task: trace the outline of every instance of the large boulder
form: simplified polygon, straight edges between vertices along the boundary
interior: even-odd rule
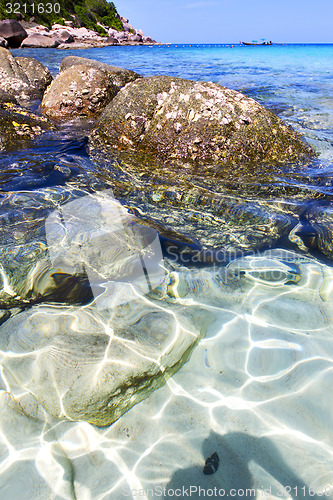
[[[197,82],[165,76],[156,76],[137,80],[124,87],[102,113],[90,137],[91,144],[104,150],[118,148],[139,154],[143,152],[154,158],[202,163],[249,163],[290,161],[314,155],[313,151],[292,128],[288,126],[279,118],[252,99],[238,92],[210,82]]]
[[[31,146],[33,140],[34,140],[44,132],[53,128],[48,120],[14,104],[11,100],[7,100],[5,96],[3,102],[0,101],[0,151],[10,151]]]
[[[158,43],[155,40],[148,36],[144,36],[143,38],[143,42],[149,44],[153,44]]]
[[[10,103],[19,105],[18,104],[18,102],[14,96],[8,92],[5,91],[0,88],[0,105],[8,104]]]
[[[10,51],[0,47],[0,89],[13,95],[19,100],[25,100],[33,98],[41,98],[46,87],[50,82],[52,78],[48,69],[38,61],[32,58],[14,58]]]
[[[34,396],[39,404],[53,417],[78,421],[86,421],[99,426],[109,425],[159,387],[186,362],[198,341],[206,332],[212,316],[197,306],[181,306],[170,303],[169,308],[162,309],[160,301],[138,300],[130,306],[121,306],[113,312],[101,312],[94,306],[85,307],[37,306],[16,315],[1,326],[0,347],[3,354],[3,374],[6,378],[7,390],[16,395],[26,391]],[[24,412],[30,414],[32,405],[29,400],[27,405],[20,399]]]
[[[139,75],[131,71],[91,60],[74,56],[63,58],[60,69],[60,73],[52,83],[45,93],[41,106],[44,113],[48,116],[54,119],[70,119],[74,117],[89,118],[95,117],[100,114],[106,105],[113,99],[120,89],[127,83],[139,78]]]
[[[42,301],[81,304],[89,302],[93,299],[92,284],[109,279],[107,296],[114,295],[121,275],[125,284],[131,274],[131,285],[124,286],[126,301],[133,295],[134,286],[141,291],[148,291],[147,277],[152,289],[164,274],[162,268],[157,267],[162,257],[158,236],[181,244],[189,241],[181,235],[171,231],[165,231],[163,227],[150,220],[139,219],[109,196],[102,192],[87,196],[85,188],[73,190],[65,188],[48,188],[22,193],[12,192],[0,201],[0,268],[3,272],[0,276],[0,310],[31,305]],[[60,163],[53,166],[53,172],[61,172],[64,164]],[[61,220],[65,224],[67,233],[61,237]],[[142,267],[141,259],[138,260],[138,252],[145,263],[145,273]],[[60,220],[58,206],[60,199],[62,204]],[[16,170],[20,173],[20,166],[15,165]],[[11,209],[15,205],[15,214]]]
[[[61,42],[55,37],[42,35],[40,34],[33,34],[28,36],[28,37],[24,39],[21,45],[21,48],[56,48]]]
[[[18,21],[11,19],[7,19],[0,22],[0,37],[3,37],[8,43],[10,48],[18,48],[21,44],[24,39],[28,36],[27,33]]]
[[[74,42],[74,38],[67,30],[61,29],[63,30],[58,30],[53,33],[54,38],[60,42],[61,43],[72,43]]]

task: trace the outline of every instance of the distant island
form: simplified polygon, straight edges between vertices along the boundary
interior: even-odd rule
[[[25,47],[43,47],[48,48],[71,43],[99,46],[103,45],[134,44],[157,43],[151,37],[145,36],[142,30],[136,30],[129,24],[129,20],[120,16],[114,3],[106,0],[52,0],[12,0],[0,4],[0,36],[7,40],[10,47],[14,48],[18,46]],[[19,23],[27,34],[19,44],[17,40],[10,41],[10,33],[6,36],[8,31],[15,31],[15,23]],[[61,29],[67,30],[69,36],[60,35]],[[75,44],[70,46],[75,49]],[[84,48],[80,46],[76,48]]]

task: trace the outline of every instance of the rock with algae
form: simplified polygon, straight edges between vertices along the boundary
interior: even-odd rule
[[[200,337],[204,335],[211,320],[210,313],[194,308],[174,304],[167,308],[158,300],[138,299],[110,311],[101,312],[95,307],[38,306],[20,313],[6,321],[1,328],[1,345],[3,373],[8,389],[16,397],[24,392],[33,394],[37,401],[52,417],[86,421],[99,426],[110,425],[126,411],[145,398],[154,390],[163,385],[166,381],[187,359]],[[30,405],[25,406],[22,399],[21,405],[28,414]]]
[[[48,119],[37,115],[28,110],[16,105],[10,100],[6,98],[5,93],[1,93],[0,98],[4,97],[2,101],[0,100],[0,151],[10,151],[30,147],[34,140],[36,139],[46,131],[55,129]]]
[[[156,76],[136,80],[122,89],[106,108],[100,117],[91,135],[91,145],[105,150],[113,148],[146,153],[152,157],[162,160],[179,160],[193,162],[199,165],[209,162],[232,163],[250,163],[291,161],[314,155],[313,151],[296,132],[279,118],[252,99],[238,92],[211,82],[197,82],[165,76]]]

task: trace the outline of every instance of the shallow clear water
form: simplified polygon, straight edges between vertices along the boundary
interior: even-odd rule
[[[333,45],[263,47],[209,46],[114,47],[81,51],[25,50],[24,55],[36,57],[56,74],[62,57],[77,55],[132,69],[144,75],[163,74],[215,82],[241,91],[267,106],[302,133],[319,154],[309,165],[282,165],[279,169],[260,167],[254,172],[231,170],[217,183],[213,172],[204,178],[187,171],[169,187],[171,192],[190,192],[194,202],[181,205],[173,199],[166,207],[156,201],[165,171],[154,172],[142,164],[140,176],[129,161],[121,165],[98,158],[88,158],[84,130],[68,127],[44,137],[32,149],[0,155],[1,312],[0,499],[94,499],[200,497],[266,498],[333,498],[333,445],[332,430],[333,404],[330,396],[333,368],[332,202],[333,136]],[[102,232],[118,230],[115,217],[105,229],[102,212],[111,207],[79,203],[110,187],[124,206],[131,206],[134,216],[143,213],[178,234],[161,233],[162,253],[155,263],[163,273],[148,291],[140,282],[136,287],[114,288],[110,293],[94,291],[81,276],[81,263],[92,284],[90,270],[100,272],[104,279],[129,273],[133,261],[123,260],[107,242],[99,252],[86,244]],[[161,388],[153,391],[110,426],[100,427],[79,420],[80,403],[100,395],[111,378],[145,361],[167,366],[172,358],[188,349],[191,357]],[[226,259],[211,265],[184,262],[197,246],[180,239],[180,233],[228,250]],[[219,456],[219,468],[214,475],[203,475],[204,461],[216,451]],[[114,338],[125,348],[126,365],[119,372],[112,367],[118,357]],[[185,246],[184,260],[173,261],[169,245],[175,240]],[[51,234],[44,222],[58,209],[67,224],[64,238],[62,222],[53,222]],[[130,180],[135,188],[129,194],[120,193],[119,183]],[[123,213],[125,227],[133,227]],[[79,231],[71,221],[80,219]],[[202,193],[208,187],[214,198]]]

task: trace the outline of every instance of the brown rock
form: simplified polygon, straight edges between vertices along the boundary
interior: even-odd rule
[[[91,144],[103,149],[116,148],[131,151],[135,154],[145,153],[155,159],[188,161],[198,163],[249,163],[291,161],[314,155],[313,151],[292,128],[284,124],[282,120],[253,100],[238,92],[210,82],[197,82],[165,76],[157,76],[136,80],[122,89],[101,115],[91,135]]]
[[[7,19],[0,22],[0,36],[7,40],[10,48],[18,48],[21,44],[23,40],[27,37],[27,34],[18,21],[11,19]]]
[[[59,30],[55,32],[53,32],[53,37],[61,43],[73,43],[74,41],[74,37],[66,30]]]
[[[113,67],[99,62],[73,56],[64,59],[61,64],[60,73],[47,90],[44,96],[41,107],[44,113],[51,118],[56,120],[63,119],[70,119],[74,117],[87,118],[93,118],[100,114],[104,108],[115,96],[121,87],[139,77],[136,73],[120,68]]]
[[[10,51],[0,47],[0,89],[13,95],[19,100],[37,99],[42,97],[43,92],[52,79],[49,71],[46,67],[36,60],[32,58],[14,58]]]

